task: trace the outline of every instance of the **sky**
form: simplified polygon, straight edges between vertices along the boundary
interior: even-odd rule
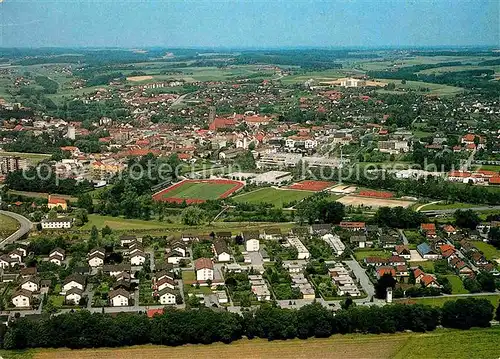
[[[0,47],[114,47],[137,48],[154,47],[263,48],[296,47],[363,47],[434,46],[500,46],[500,1],[494,0],[244,0],[0,0]]]

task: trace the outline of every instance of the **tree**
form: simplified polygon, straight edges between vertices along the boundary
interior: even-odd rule
[[[96,226],[94,224],[91,229],[90,238],[91,241],[96,242],[98,241],[99,237],[99,232]]]
[[[396,284],[396,280],[390,274],[386,273],[381,277],[375,285],[375,292],[376,292],[375,296],[380,299],[385,299],[386,297],[387,288],[389,288],[389,287],[394,289]]]
[[[112,232],[111,228],[107,225],[106,226],[102,228],[101,233],[102,237],[104,237],[108,235],[111,235],[112,233]]]
[[[88,213],[92,213],[93,211],[93,200],[90,194],[86,193],[83,193],[78,197],[77,204],[78,207],[84,209],[88,211]]]
[[[389,82],[391,83],[388,83],[387,87],[386,85],[387,90],[394,90],[396,86],[395,85],[393,82]]]
[[[199,207],[197,206],[189,206],[182,211],[181,216],[182,223],[186,225],[193,226],[201,224],[204,220],[206,215],[206,212]]]
[[[442,312],[442,326],[461,329],[469,329],[473,327],[490,327],[490,322],[493,318],[494,307],[488,299],[467,298],[465,299],[459,299],[453,302],[447,302],[443,305]]]
[[[477,275],[476,279],[480,286],[483,292],[484,291],[491,292],[495,292],[496,288],[496,283],[495,278],[492,273],[484,272],[482,272]]]
[[[500,302],[496,310],[496,320],[500,322]]]
[[[494,246],[499,249],[500,249],[500,227],[494,227],[490,228],[488,235],[489,242]]]
[[[477,226],[481,221],[477,213],[472,210],[461,210],[459,209],[455,211],[454,216],[456,225],[463,228],[475,229]]]

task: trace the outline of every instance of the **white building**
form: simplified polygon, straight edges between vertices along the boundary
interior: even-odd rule
[[[25,278],[21,283],[21,288],[30,292],[37,292],[39,289],[40,280],[37,278]]]
[[[287,240],[290,245],[295,247],[296,249],[297,247],[298,255],[298,259],[307,259],[311,256],[309,252],[302,242],[300,241],[298,237],[287,237]]]
[[[176,303],[176,292],[173,290],[169,288],[165,288],[159,292],[159,300],[160,304],[167,305],[175,305]]]
[[[32,298],[32,295],[30,291],[24,290],[22,289],[15,292],[12,298],[12,302],[16,308],[25,308],[30,307]]]
[[[334,235],[329,233],[325,234],[322,238],[333,250],[337,256],[338,256],[342,255],[345,249],[345,246],[338,235]]]
[[[142,266],[144,263],[146,259],[145,253],[141,251],[137,251],[130,257],[130,261],[131,265],[136,266]]]
[[[71,228],[72,222],[72,220],[68,218],[58,218],[54,219],[45,219],[41,221],[41,225],[42,229],[67,229]]]
[[[83,291],[81,289],[74,287],[67,291],[65,295],[65,301],[67,302],[71,302],[77,305],[79,304],[81,299],[83,295]]]
[[[246,240],[245,245],[247,253],[248,252],[255,252],[259,251],[260,247],[260,243],[258,239],[253,238],[251,239]]]
[[[110,305],[114,307],[123,306],[129,306],[129,300],[130,296],[129,292],[122,288],[119,288],[119,289],[109,292],[109,295]]]
[[[194,266],[195,264],[196,275],[197,281],[202,281],[213,280],[214,278],[214,273],[213,262],[208,258],[200,258],[195,261]]]
[[[288,182],[292,180],[292,175],[290,172],[278,171],[270,171],[260,174],[258,174],[255,178],[251,179],[251,183],[258,185],[281,185]]]

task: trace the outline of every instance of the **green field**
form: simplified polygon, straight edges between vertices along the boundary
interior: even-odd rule
[[[473,168],[475,170],[480,170],[493,171],[500,172],[500,166],[496,165],[474,165]]]
[[[12,234],[13,233],[18,229],[20,225],[18,221],[8,216],[1,214],[0,215],[0,238],[5,238]]]
[[[422,267],[425,272],[434,273],[434,262],[429,260],[428,261],[412,262],[410,262],[410,266],[413,267],[419,266]]]
[[[448,275],[444,276],[447,277],[449,281],[452,286],[452,294],[465,294],[469,293],[469,291],[465,289],[463,283],[461,279],[458,275]]]
[[[354,251],[354,255],[358,261],[362,261],[367,257],[378,257],[387,258],[391,256],[391,252],[384,250],[364,250],[360,249],[362,250],[356,250]]]
[[[475,241],[474,240],[473,245],[481,251],[488,260],[491,260],[500,259],[500,250],[499,250],[492,245],[491,244],[480,241]]]
[[[163,194],[163,198],[174,198],[189,199],[212,200],[220,198],[221,194],[222,195],[236,186],[233,184],[220,184],[216,183],[196,182],[187,182]]]
[[[362,334],[335,335],[328,338],[312,338],[305,340],[296,339],[283,341],[279,340],[273,341],[262,339],[244,339],[228,344],[216,343],[208,345],[187,345],[175,347],[150,345],[116,348],[86,349],[76,350],[63,348],[57,349],[32,349],[21,351],[11,351],[1,350],[0,355],[6,359],[88,359],[99,358],[104,359],[113,358],[128,359],[157,357],[162,358],[180,359],[189,358],[227,359],[240,357],[245,358],[297,358],[307,359],[313,355],[319,358],[346,359],[433,359],[442,358],[465,359],[491,359],[498,358],[498,338],[500,334],[500,327],[480,328],[464,331],[441,329],[425,333],[406,333],[370,335]]]
[[[284,204],[289,203],[295,201],[300,201],[305,198],[311,196],[315,192],[310,191],[279,189],[268,187],[249,192],[233,197],[234,200],[241,203],[251,203],[255,204],[262,203],[269,203],[274,205],[275,207],[282,208]]]
[[[421,92],[423,95],[428,95],[451,96],[460,93],[464,91],[462,88],[453,86],[416,81],[407,81],[406,84],[401,84],[400,80],[381,79],[377,79],[377,80],[388,83],[393,82],[396,86],[396,90],[392,91],[381,89],[377,90],[380,91],[390,93],[401,93],[397,90],[402,90],[409,91],[407,90],[419,91],[420,88],[428,88],[431,90],[428,92]]]
[[[458,299],[465,298],[480,298],[489,300],[496,309],[499,304],[500,298],[500,294],[484,295],[477,294],[479,295],[465,296],[460,297],[454,296],[445,296],[433,298],[428,298],[424,297],[399,300],[395,300],[396,303],[403,303],[420,304],[441,307],[448,301],[454,301]]]
[[[121,217],[117,217],[105,216],[94,214],[89,214],[88,218],[89,220],[85,225],[80,228],[83,230],[90,230],[94,225],[98,228],[102,228],[108,226],[114,230],[131,230],[135,229],[137,230],[154,229],[166,229],[172,227],[172,224],[155,220],[148,221],[135,219],[128,219]]]

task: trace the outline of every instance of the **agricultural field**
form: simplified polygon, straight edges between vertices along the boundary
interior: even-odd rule
[[[181,203],[184,201],[187,203],[199,203],[208,200],[213,200],[227,197],[244,186],[241,182],[223,179],[218,180],[185,180],[177,183],[153,195],[153,200]]]
[[[164,229],[170,228],[174,225],[168,223],[154,220],[145,221],[145,220],[132,219],[128,219],[120,217],[103,216],[96,214],[89,214],[88,218],[89,220],[85,225],[80,228],[83,230],[89,230],[95,225],[99,229],[108,226],[114,230],[131,230]]]
[[[405,92],[410,90],[417,91],[421,88],[429,88],[431,91],[422,93],[429,95],[448,96],[452,96],[463,92],[464,90],[462,88],[458,87],[441,84],[437,84],[425,82],[417,81],[406,81],[406,84],[402,84],[400,80],[380,79],[376,80],[389,83],[391,82],[395,84],[396,86],[395,90],[392,91],[384,89],[380,89],[376,90],[386,93],[401,93],[401,91],[405,91]]]
[[[250,203],[254,204],[263,203],[269,203],[273,205],[278,208],[282,208],[284,204],[288,204],[292,202],[298,202],[307,197],[308,197],[315,193],[311,191],[299,190],[295,190],[279,189],[268,187],[249,192],[233,197],[234,200],[241,203]]]
[[[420,267],[427,273],[434,273],[434,262],[429,260],[425,261],[422,261],[410,262],[411,267],[415,267],[419,266]]]
[[[461,298],[467,298],[486,299],[490,301],[495,308],[497,308],[499,304],[500,298],[500,294],[487,294],[489,295],[483,294],[474,295],[465,297],[445,296],[428,298],[424,297],[418,298],[405,299],[395,300],[396,303],[418,304],[429,305],[438,307],[442,307],[446,302],[450,301],[454,301]]]
[[[487,259],[492,261],[495,260],[500,260],[500,250],[499,250],[492,245],[491,244],[480,241],[475,241],[474,240],[473,245],[482,252],[486,258]]]
[[[441,329],[426,333],[406,333],[371,335],[358,334],[342,335],[335,335],[329,338],[312,338],[305,340],[296,339],[283,341],[270,341],[262,339],[244,339],[228,344],[216,343],[208,345],[187,345],[175,347],[148,345],[119,348],[85,349],[78,350],[66,349],[32,349],[24,351],[0,351],[0,355],[6,359],[67,359],[116,358],[125,359],[154,357],[178,359],[198,357],[220,359],[231,359],[236,357],[253,358],[309,358],[313,349],[315,357],[322,358],[355,359],[359,358],[370,359],[398,359],[443,358],[465,359],[469,358],[482,359],[498,357],[498,344],[497,340],[500,333],[500,327],[481,329],[473,329],[464,331]]]
[[[20,225],[18,221],[8,216],[1,214],[0,215],[0,239],[6,238],[19,229]]]
[[[337,200],[339,202],[347,206],[352,206],[357,207],[359,206],[376,208],[381,207],[396,207],[400,206],[405,208],[411,206],[414,202],[404,200],[388,199],[379,198],[371,197],[364,197],[351,195],[347,195]]]

